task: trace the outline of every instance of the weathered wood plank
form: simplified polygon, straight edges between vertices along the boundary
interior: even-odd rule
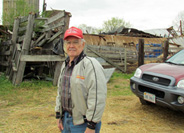
[[[22,27],[20,27],[19,30],[19,32],[26,31],[26,26]]]
[[[63,30],[62,30],[58,32],[50,38],[50,40],[46,43],[49,43],[53,41],[60,35],[63,33]]]
[[[39,47],[40,47],[44,45],[49,39],[50,38],[45,38],[36,45]]]
[[[18,37],[18,41],[19,43],[23,41],[25,37],[25,35]]]
[[[54,76],[53,85],[57,85],[59,76],[60,75],[62,62],[57,62],[56,67],[55,65],[55,69]]]
[[[8,60],[8,61],[10,65],[8,69],[7,68],[7,73],[5,74],[9,75],[9,77],[10,81],[13,75],[12,66],[11,65],[11,61],[14,57],[16,52],[16,44],[18,36],[18,31],[20,23],[20,19],[18,18],[17,17],[14,21],[13,30],[12,40],[11,38],[12,42],[12,46],[10,46],[10,50],[12,53],[12,57],[11,55],[9,59]]]
[[[10,49],[9,51],[5,51],[1,53],[0,54],[2,56],[7,56],[11,54],[11,53]]]
[[[110,54],[102,53],[98,52],[98,53],[103,55],[107,58],[111,59],[112,58],[124,59],[125,57],[124,58],[125,51],[122,55],[120,54]],[[131,55],[127,56],[129,55],[125,55],[130,58],[131,56],[131,58],[135,58],[138,56],[136,55]],[[94,56],[94,53],[85,53],[89,56]]]
[[[44,17],[37,17],[36,20],[48,20],[48,18]]]
[[[20,44],[16,44],[16,47],[18,51],[21,51],[21,48]]]
[[[101,54],[109,55],[113,55],[112,54],[116,56],[117,55],[124,55],[125,52],[120,52],[122,51],[117,52],[111,51],[98,51],[94,50],[97,52]],[[127,56],[132,56],[137,55],[137,52],[135,51],[127,51]],[[89,50],[85,52],[88,54],[89,52],[89,54],[92,53],[94,53]]]
[[[2,66],[7,66],[5,67],[9,66],[9,64],[6,60],[6,62],[2,61],[4,62],[0,62],[1,67]]]
[[[64,61],[65,59],[65,57],[58,55],[22,55],[20,59],[20,61],[27,62],[40,62],[55,61]]]
[[[86,45],[89,47],[94,49],[95,50],[99,50],[99,51],[103,50],[108,51],[124,51],[125,49],[126,48],[118,47],[104,46],[102,46],[98,45],[100,46],[94,45]]]
[[[17,68],[14,62],[12,62],[12,68],[15,73],[17,70]]]
[[[9,41],[3,42],[0,44],[3,46],[8,46],[12,45],[12,40],[7,40]]]
[[[36,45],[45,37],[46,33],[42,34],[35,42],[34,45]]]
[[[44,32],[57,28],[61,26],[64,26],[64,22],[64,21],[57,24],[51,24],[51,25],[46,27],[46,28],[41,31]]]
[[[29,53],[29,49],[31,42],[32,37],[33,29],[35,18],[35,14],[29,14],[27,28],[25,37],[23,43],[21,54],[23,55],[27,55]],[[17,74],[15,72],[16,76],[15,81],[14,80],[13,84],[20,84],[22,81],[23,77],[26,64],[26,62],[20,62],[18,67]]]
[[[20,23],[24,23],[24,22],[28,21],[28,16],[24,16],[26,17],[21,17],[20,19]]]
[[[127,72],[127,52],[125,48],[124,57],[124,72]]]
[[[63,11],[64,12],[60,12],[52,17],[48,19],[45,25],[48,25],[53,22],[65,16],[65,12]]]

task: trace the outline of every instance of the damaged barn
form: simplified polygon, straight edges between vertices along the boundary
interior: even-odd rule
[[[68,12],[55,10],[50,13],[50,17],[46,18],[41,18],[36,15],[38,14],[30,13],[28,17],[19,17],[15,19],[14,24],[13,31],[11,39],[7,39],[0,45],[3,47],[8,47],[8,48],[1,50],[1,58],[3,65],[7,65],[5,74],[9,77],[13,84],[20,84],[23,79],[31,77],[32,78],[39,78],[37,79],[46,78],[49,74],[53,80],[53,84],[56,85],[59,74],[61,64],[64,59],[64,53],[62,45],[63,43],[61,39],[65,31],[69,25],[69,20],[72,15]],[[2,56],[6,57],[6,61]],[[9,42],[9,44],[6,43]]]

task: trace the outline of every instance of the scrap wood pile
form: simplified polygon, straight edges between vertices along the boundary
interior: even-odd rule
[[[13,31],[11,39],[8,39],[0,44],[1,49],[0,50],[1,55],[0,58],[1,62],[0,67],[4,66],[6,69],[5,75],[6,74],[14,85],[19,84],[23,81],[22,80],[30,77],[39,79],[44,78],[48,78],[48,75],[50,75],[49,79],[53,79],[53,84],[56,85],[59,74],[60,69],[59,69],[64,59],[64,52],[62,48],[63,42],[61,38],[63,38],[63,35],[66,29],[68,29],[70,19],[71,15],[69,12],[55,10],[49,13],[50,17],[47,18],[39,17],[35,13],[31,13],[26,17],[20,17],[16,18],[14,22]]]

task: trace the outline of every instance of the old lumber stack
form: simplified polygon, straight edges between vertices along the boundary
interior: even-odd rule
[[[53,78],[53,84],[56,86],[59,75],[60,69],[59,69],[64,59],[64,54],[62,50],[62,42],[63,34],[69,25],[69,21],[71,14],[67,12],[63,11],[56,11],[58,12],[49,18],[39,18],[35,13],[30,13],[28,17],[22,17],[16,18],[14,22],[13,33],[11,41],[12,44],[9,49],[10,55],[8,61],[8,66],[6,71],[6,75],[8,75],[13,84],[16,85],[20,84],[25,77],[29,77],[30,75],[34,76],[38,76],[38,78],[41,78],[45,71],[47,75],[51,75]]]

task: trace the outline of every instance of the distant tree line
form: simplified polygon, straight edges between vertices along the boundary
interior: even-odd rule
[[[97,28],[89,26],[88,26],[85,24],[81,24],[78,26],[77,27],[83,30],[84,33],[94,34],[105,33],[103,32],[107,33],[115,30],[121,26],[123,26],[127,28],[129,28],[133,25],[130,24],[130,22],[126,22],[124,19],[116,17],[112,17],[111,19],[104,21],[101,28]]]

